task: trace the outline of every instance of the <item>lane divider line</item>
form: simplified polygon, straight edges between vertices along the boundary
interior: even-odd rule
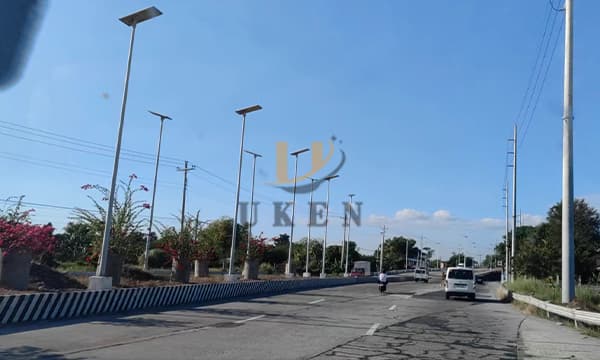
[[[394,311],[396,309],[397,305],[392,305],[389,309],[390,311]]]
[[[263,314],[263,315],[256,316],[249,318],[241,320],[238,320],[234,322],[234,323],[238,324],[259,319],[264,317],[267,316]]]
[[[376,323],[371,326],[371,327],[366,333],[367,336],[372,336],[380,325],[379,323]]]
[[[324,301],[326,300],[322,298],[322,299],[315,300],[308,303],[309,304],[316,304]]]

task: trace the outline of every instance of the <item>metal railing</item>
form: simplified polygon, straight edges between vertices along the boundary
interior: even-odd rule
[[[589,325],[600,326],[600,313],[586,311],[575,309],[553,304],[548,301],[543,301],[530,296],[513,293],[512,298],[519,301],[535,306],[540,309],[546,311],[548,317],[550,313],[573,320],[576,326],[578,321]]]

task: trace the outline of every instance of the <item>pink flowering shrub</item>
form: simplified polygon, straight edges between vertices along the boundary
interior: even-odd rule
[[[148,188],[143,185],[134,187],[133,183],[138,177],[134,174],[130,174],[128,182],[121,182],[115,194],[110,244],[110,251],[119,255],[128,263],[136,263],[139,255],[144,252],[145,242],[144,237],[147,231],[145,218],[142,213],[150,208],[150,204],[140,200],[135,199],[137,192],[147,192]],[[93,210],[77,208],[73,217],[77,222],[87,225],[91,230],[93,240],[89,247],[85,256],[86,262],[97,263],[101,247],[107,208],[105,204],[100,201],[108,201],[110,190],[100,185],[85,184],[81,186],[81,190],[88,191],[95,190],[99,196],[88,195],[94,206]]]
[[[31,224],[30,215],[35,210],[31,209],[21,212],[21,208],[23,196],[21,196],[15,206],[7,210],[0,215],[0,248],[4,255],[15,252],[31,252],[34,254],[38,254],[46,252],[49,253],[53,252],[56,240],[53,234],[54,229],[50,224],[46,225],[37,225]]]

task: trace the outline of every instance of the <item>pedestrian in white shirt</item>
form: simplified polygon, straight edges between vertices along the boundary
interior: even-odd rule
[[[382,270],[384,271],[380,272],[378,280],[379,280],[379,289],[381,294],[382,294],[386,291],[387,287],[388,279],[387,281],[387,276],[385,272],[385,270]]]

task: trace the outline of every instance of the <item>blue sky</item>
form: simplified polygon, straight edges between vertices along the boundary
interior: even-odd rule
[[[291,201],[291,195],[269,184],[276,180],[275,143],[286,141],[291,151],[336,136],[336,151],[330,163],[315,176],[322,176],[340,161],[340,149],[348,156],[338,178],[331,183],[331,213],[330,242],[340,243],[342,204],[352,192],[362,204],[362,226],[352,228],[352,238],[365,253],[377,248],[382,224],[389,226],[388,235],[424,236],[426,245],[434,246],[442,256],[468,245],[472,253],[484,253],[504,234],[502,192],[507,144],[528,82],[549,11],[547,1],[418,1],[251,1],[57,1],[49,3],[20,81],[1,93],[0,164],[3,168],[0,197],[26,194],[26,201],[65,207],[91,207],[81,184],[109,184],[113,154],[88,142],[115,146],[130,30],[116,19],[153,4],[165,14],[137,28],[123,142],[124,148],[149,154],[128,156],[138,161],[121,160],[119,178],[136,173],[141,183],[151,188],[159,121],[147,113],[149,109],[170,115],[174,120],[165,124],[163,155],[170,158],[160,169],[155,215],[166,224],[180,210],[182,179],[172,160],[188,160],[199,167],[189,178],[188,210],[200,210],[203,220],[233,215],[241,121],[233,110],[257,103],[265,109],[248,116],[245,148],[263,154],[257,166],[256,200],[260,202],[256,230],[271,236],[290,230],[273,227],[273,201]],[[526,223],[537,223],[561,196],[563,35],[562,31],[536,110],[519,151],[519,205]],[[600,145],[595,139],[600,131],[598,100],[600,51],[597,46],[598,30],[595,20],[600,7],[596,2],[577,2],[575,10],[575,194],[600,207],[600,170],[595,164]],[[59,143],[87,151],[83,152],[20,139],[15,136],[56,143],[19,125],[83,140],[89,146]],[[36,222],[51,221],[61,228],[72,214],[70,210],[36,206]],[[308,194],[298,195],[296,239],[306,236]],[[251,157],[244,156],[241,200],[250,201]],[[310,168],[310,156],[300,157],[299,174]],[[322,186],[314,194],[315,200],[325,201],[326,188]],[[563,17],[559,14],[553,29],[555,38]],[[322,238],[324,228],[316,228],[312,236]],[[150,201],[150,193],[142,193],[138,199]]]

